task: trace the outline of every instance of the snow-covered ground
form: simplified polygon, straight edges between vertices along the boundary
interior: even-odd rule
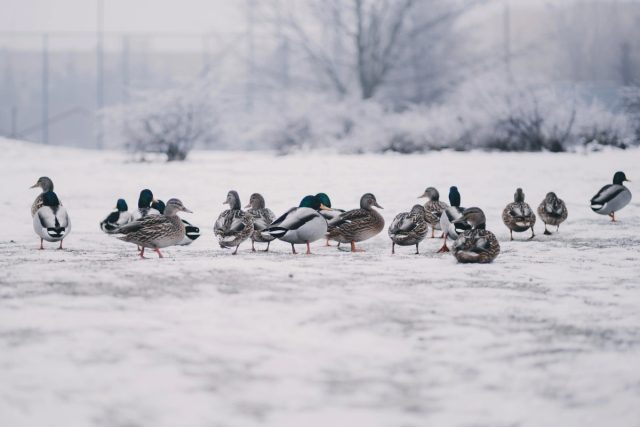
[[[3,140],[1,144],[0,290],[0,426],[244,426],[260,424],[282,426],[639,426],[640,412],[640,190],[635,182],[628,184],[636,196],[614,224],[590,211],[587,200],[620,169],[631,179],[640,180],[640,150],[585,155],[444,153],[415,156],[355,156],[305,155],[282,157],[261,153],[194,153],[188,163],[126,163],[124,155],[39,146]],[[270,253],[252,253],[245,243],[236,257],[216,246],[211,228],[229,189],[238,190],[244,204],[251,192],[260,191],[277,214],[294,205],[306,194],[326,191],[338,208],[355,208],[362,192],[375,193],[388,223],[396,213],[410,209],[426,186],[439,187],[444,199],[450,184],[460,187],[464,206],[480,206],[487,214],[489,227],[501,240],[502,252],[493,265],[457,265],[451,255],[435,253],[441,241],[427,239],[416,256],[411,248],[401,248],[392,256],[386,231],[361,246],[368,252],[352,254],[314,244],[315,255],[291,255],[288,245],[276,241]],[[190,247],[165,249],[165,259],[138,260],[134,247],[103,234],[97,225],[121,196],[133,207],[140,189],[148,187],[163,200],[178,196],[195,214],[183,216],[201,227],[204,235]],[[511,243],[499,215],[519,185],[535,207],[551,189],[568,203],[569,217],[558,234],[543,237],[539,220],[533,242],[520,235]],[[40,252],[28,210],[38,191],[27,189],[42,175],[50,176],[74,226],[62,252],[53,243]]]

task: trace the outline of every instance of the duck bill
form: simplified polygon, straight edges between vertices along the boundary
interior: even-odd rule
[[[374,206],[380,209],[385,209],[381,206],[376,202],[374,202],[373,206]]]
[[[248,205],[244,206],[244,209],[248,209],[251,208],[251,204],[246,204]]]
[[[37,188],[39,186],[38,183],[35,184],[29,187],[30,189]]]
[[[417,197],[420,198],[425,198],[428,196],[426,195],[428,194],[424,193],[421,195]]]
[[[192,213],[194,212],[189,209],[185,207],[183,207],[182,211],[186,212],[187,213]]]
[[[328,207],[323,204],[321,204],[319,210],[326,210],[330,211],[334,209]]]

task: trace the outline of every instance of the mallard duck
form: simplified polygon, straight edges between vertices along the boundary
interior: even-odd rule
[[[536,215],[529,205],[525,201],[525,196],[521,188],[518,188],[514,196],[514,202],[508,204],[503,211],[502,218],[505,225],[509,228],[511,240],[513,240],[513,232],[523,232],[531,228],[531,236],[529,240],[533,239],[535,237],[534,226],[536,219]]]
[[[123,235],[117,238],[124,241],[137,244],[141,249],[139,256],[144,259],[144,248],[151,248],[162,258],[161,248],[176,245],[185,237],[185,227],[177,213],[181,211],[191,213],[183,204],[179,199],[172,198],[168,201],[163,214],[153,215],[149,215],[129,223],[115,230],[114,234],[118,234]]]
[[[628,181],[624,172],[619,171],[614,174],[613,183],[602,187],[594,197],[590,200],[592,210],[597,213],[603,215],[609,215],[612,222],[615,222],[615,213],[625,207],[630,202],[632,195],[629,189],[623,185],[623,182]]]
[[[249,204],[245,208],[252,217],[254,230],[251,236],[252,244],[252,251],[255,252],[255,242],[263,243],[267,243],[266,253],[269,250],[270,242],[276,239],[275,237],[265,231],[275,219],[275,215],[266,205],[264,197],[260,193],[255,193],[250,196]]]
[[[559,225],[566,220],[568,213],[566,205],[563,200],[559,199],[554,192],[549,192],[539,206],[537,212],[541,219],[545,225],[544,235],[551,235],[552,233],[547,230],[547,225],[557,226],[557,232],[559,229]]]
[[[340,243],[351,243],[351,252],[362,251],[356,249],[355,243],[366,240],[380,233],[384,227],[384,218],[372,207],[382,208],[377,202],[375,196],[370,193],[366,193],[361,197],[360,204],[360,208],[345,212],[328,224],[327,237]]]
[[[118,228],[132,221],[133,221],[133,216],[128,210],[128,205],[124,199],[118,199],[115,207],[113,211],[100,223],[100,227],[102,231],[108,234],[112,233]]]
[[[337,218],[341,214],[345,212],[345,210],[333,208],[329,196],[325,193],[319,193],[315,195],[320,201],[325,208],[319,211],[322,216],[329,222]],[[327,237],[325,246],[331,246],[329,239]],[[338,247],[340,244],[338,242]]]
[[[52,181],[49,177],[43,176],[38,179],[36,183],[29,188],[41,188],[42,192],[37,196],[32,204],[31,210],[32,218],[36,213],[43,205],[43,197],[46,192],[54,192],[54,185]],[[60,206],[62,204],[59,202]]]
[[[48,191],[43,194],[42,199],[43,205],[38,209],[33,217],[33,229],[40,238],[40,250],[44,249],[43,244],[43,240],[50,242],[60,242],[59,249],[63,249],[63,241],[71,231],[71,224],[69,216],[65,208],[60,203],[56,194],[52,191]]]
[[[394,219],[388,229],[388,234],[392,241],[392,254],[395,254],[395,245],[405,246],[416,245],[416,254],[419,254],[419,244],[425,237],[428,231],[429,226],[425,218],[425,208],[421,205],[414,205],[410,212],[399,213]]]
[[[482,210],[476,207],[472,207],[464,210],[462,216],[454,221],[455,224],[466,224],[470,225],[471,229],[461,232],[453,245],[453,254],[459,263],[490,263],[497,257],[500,252],[500,246],[498,241],[493,233],[485,229],[486,225],[486,219]]]
[[[140,193],[138,201],[138,209],[132,213],[134,220],[138,220],[147,216],[148,215],[158,215],[161,213],[156,209],[152,208],[151,205],[155,200],[152,192],[148,189],[143,189]]]
[[[236,191],[230,190],[224,203],[228,204],[229,208],[220,214],[214,226],[214,233],[217,237],[221,248],[228,248],[235,247],[233,254],[237,254],[239,245],[253,234],[254,228],[253,223],[253,219],[251,215],[241,210],[241,204],[239,196]]]
[[[430,199],[424,205],[426,212],[426,220],[432,228],[432,234],[431,238],[435,238],[435,229],[441,230],[440,219],[442,213],[449,205],[438,200],[440,196],[437,189],[429,186],[419,198],[426,198]]]
[[[181,246],[185,246],[190,245],[194,241],[200,237],[200,232],[199,228],[193,225],[185,219],[181,218],[181,220],[185,227],[185,236],[177,245]],[[156,200],[152,202],[151,207],[156,210],[162,214],[164,213],[166,207],[165,203],[161,200]]]
[[[470,229],[470,227],[466,222],[454,223],[454,222],[462,217],[462,215],[464,208],[460,206],[461,200],[461,196],[456,186],[450,187],[449,196],[450,206],[444,210],[440,218],[440,227],[443,232],[443,246],[437,251],[438,253],[449,252],[449,248],[447,246],[447,239],[449,238],[455,241],[458,237],[460,232]]]
[[[311,254],[310,243],[315,241],[323,237],[327,230],[327,221],[318,211],[325,209],[317,196],[309,195],[303,198],[298,207],[291,208],[285,213],[274,221],[265,231],[267,233],[279,239],[291,244],[293,254],[297,253],[295,249],[295,244],[306,244],[307,248],[306,254]]]

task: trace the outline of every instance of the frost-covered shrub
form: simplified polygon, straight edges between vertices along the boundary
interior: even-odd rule
[[[640,86],[629,86],[624,89],[622,94],[625,110],[629,118],[630,123],[634,130],[636,141],[640,141]]]
[[[198,83],[170,90],[140,94],[137,100],[129,105],[114,107],[106,112],[111,129],[115,129],[117,134],[114,138],[129,151],[143,158],[146,153],[163,153],[169,161],[183,161],[196,144],[208,145],[217,137],[217,113],[213,106],[211,95]]]

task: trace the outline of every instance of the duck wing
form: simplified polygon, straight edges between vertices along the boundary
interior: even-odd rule
[[[626,189],[623,185],[609,184],[600,189],[596,195],[592,197],[590,201],[592,205],[603,205],[609,202]]]
[[[399,213],[394,219],[389,227],[389,233],[394,234],[401,232],[407,233],[416,228],[416,223],[412,219],[408,213]]]

